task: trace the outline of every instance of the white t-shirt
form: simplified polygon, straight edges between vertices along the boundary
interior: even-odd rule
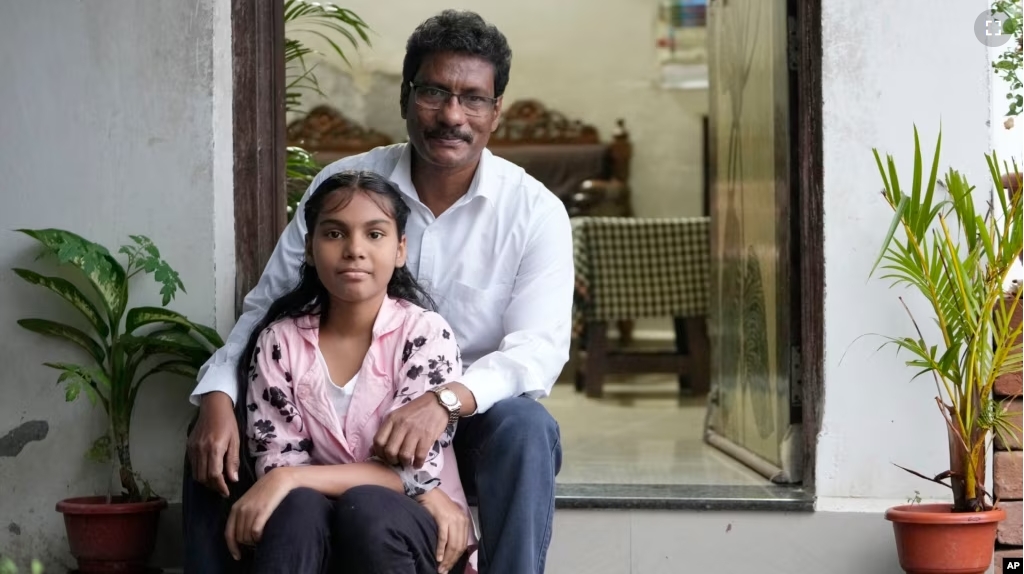
[[[326,360],[319,348],[317,348],[317,359],[323,370],[327,385],[329,398],[336,413],[343,429],[346,416],[353,397],[355,386],[358,380],[358,372],[345,386],[339,386],[332,381]]]

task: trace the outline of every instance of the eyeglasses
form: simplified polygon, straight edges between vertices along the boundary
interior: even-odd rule
[[[414,91],[414,101],[420,107],[431,110],[441,109],[453,96],[457,99],[464,112],[470,116],[480,116],[494,109],[498,99],[484,96],[469,94],[456,94],[436,87],[419,85],[409,81],[410,88]]]

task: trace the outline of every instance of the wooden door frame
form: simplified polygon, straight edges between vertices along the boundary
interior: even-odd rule
[[[257,283],[287,222],[284,164],[285,160],[285,114],[284,9],[282,0],[231,0],[233,103],[233,156],[236,275],[235,280],[235,318],[241,314],[244,297]]]
[[[796,62],[794,104],[796,129],[792,134],[795,153],[794,207],[795,267],[792,274],[797,321],[793,343],[799,351],[799,364],[793,366],[794,382],[799,389],[804,447],[803,486],[807,489],[814,488],[817,440],[821,425],[823,408],[824,372],[825,301],[824,218],[821,67],[822,63],[821,0],[795,0],[794,58]]]
[[[284,175],[285,131],[284,89],[284,28],[283,3],[279,0],[231,0],[233,87],[235,253],[236,257],[235,302],[236,316],[241,313],[243,297],[256,285],[286,223]],[[822,59],[821,0],[792,0],[795,15],[794,54],[797,67],[794,80],[795,129],[791,133],[794,156],[793,236],[792,265],[794,312],[793,342],[800,350],[799,365],[793,365],[794,382],[799,388],[804,447],[803,486],[809,490],[814,487],[817,437],[821,427],[824,379],[824,238],[821,66]]]

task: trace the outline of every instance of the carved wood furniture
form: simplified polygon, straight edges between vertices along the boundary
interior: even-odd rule
[[[341,158],[362,153],[377,147],[394,143],[389,136],[377,131],[360,125],[347,117],[339,111],[329,106],[322,105],[316,107],[305,116],[290,123],[287,128],[287,145],[301,147],[312,153],[317,162],[324,166]]]
[[[631,216],[632,210],[630,204],[629,178],[632,147],[623,120],[618,120],[618,127],[610,143],[601,143],[597,129],[578,120],[571,120],[562,113],[549,109],[537,100],[519,100],[504,109],[498,129],[492,134],[488,147],[495,154],[517,164],[546,186],[562,200],[571,216],[586,215]]]

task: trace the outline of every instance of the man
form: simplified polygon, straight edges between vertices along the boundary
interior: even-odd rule
[[[406,120],[410,143],[381,148],[333,163],[318,175],[310,190],[331,174],[348,169],[372,170],[385,175],[400,187],[412,209],[407,231],[409,269],[426,288],[456,332],[466,369],[459,381],[445,386],[451,393],[430,393],[394,412],[375,439],[377,453],[392,462],[421,463],[454,411],[460,418],[454,447],[466,492],[477,497],[482,537],[478,564],[483,573],[542,573],[553,520],[555,477],[562,461],[558,425],[536,399],[547,395],[568,357],[573,285],[572,238],[567,212],[557,198],[521,169],[484,149],[498,124],[512,56],[504,35],[473,12],[446,11],[422,23],[409,38],[403,68],[401,115]],[[187,446],[192,475],[185,477],[186,571],[220,571],[212,565],[227,558],[222,541],[225,500],[238,476],[238,434],[232,407],[236,390],[235,367],[249,333],[271,301],[295,285],[304,247],[303,216],[298,212],[284,232],[257,287],[246,298],[243,313],[226,344],[203,368],[191,400],[202,407]],[[456,513],[430,510],[440,527]]]

